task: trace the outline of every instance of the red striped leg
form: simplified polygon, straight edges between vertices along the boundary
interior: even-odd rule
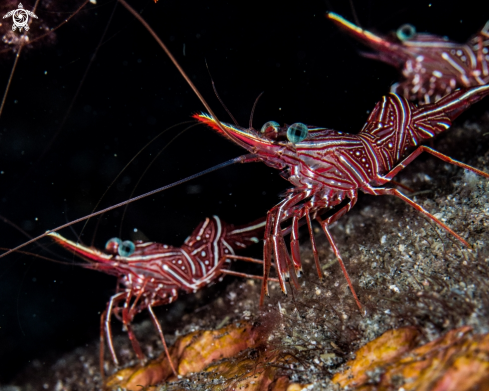
[[[107,307],[106,309],[102,314],[100,320],[100,341],[99,360],[100,372],[102,380],[102,383],[105,384],[105,377],[104,358],[104,354],[105,340],[104,336],[105,330],[105,324],[107,313],[107,311],[109,303],[107,303]]]
[[[263,280],[263,276],[254,275],[233,271],[225,269],[219,269],[223,274],[227,274],[244,278]],[[228,259],[239,260],[252,263],[256,263],[264,266],[264,262],[261,260],[249,257],[234,255],[227,255],[223,258],[224,260]],[[268,281],[279,282],[277,278],[268,277]],[[275,267],[275,264],[270,265]]]
[[[289,273],[287,265],[287,261],[283,253],[283,246],[281,240],[282,236],[274,234],[271,239],[272,239],[272,243],[273,253],[275,257],[275,261],[277,266],[276,270],[279,277],[282,281],[281,287],[284,294],[288,294],[285,286],[285,282],[287,282],[289,278]],[[279,225],[280,222],[277,218],[276,224]]]
[[[329,217],[323,220],[328,226],[332,224],[338,220],[341,217],[351,210],[353,207],[357,202],[358,198],[358,194],[356,190],[352,190],[348,192],[348,196],[349,200],[347,204],[342,207],[332,215]]]
[[[350,210],[356,204],[357,200],[357,192],[352,190],[349,194],[350,200],[348,203],[331,216],[323,220],[317,215],[316,219],[320,224],[332,248],[334,253],[337,258],[345,278],[349,286],[358,307],[362,312],[362,306],[357,296],[346,268],[340,254],[338,249],[330,232],[328,226],[336,221]]]
[[[150,314],[154,325],[157,330],[163,345],[165,352],[173,373],[176,377],[180,377],[179,376],[174,366],[167,346],[161,326],[154,313],[151,305],[148,305],[148,311]]]
[[[280,204],[270,210],[267,214],[265,230],[264,235],[264,241],[263,258],[264,262],[263,273],[263,279],[261,292],[260,299],[260,306],[264,305],[264,299],[265,295],[269,296],[268,286],[267,281],[268,281],[271,263],[272,250],[270,236],[271,238],[271,232],[275,215],[275,210]],[[283,286],[282,275],[277,271],[281,287]],[[276,267],[278,271],[279,266],[276,261]]]
[[[284,237],[280,234],[279,241],[280,239],[281,249],[281,253],[283,257],[285,257],[289,272],[288,275],[292,281],[292,282],[298,291],[300,288],[296,274],[294,264],[288,252],[285,242]]]
[[[146,292],[145,289],[146,286],[150,279],[146,278],[143,283],[140,289],[139,290],[138,294],[132,304],[129,311],[130,311],[131,314],[130,319],[134,319],[133,318],[137,312],[140,312],[137,309],[137,305],[142,295]],[[135,309],[136,307],[136,311]]]
[[[119,364],[115,350],[113,344],[111,326],[111,316],[114,310],[114,303],[115,303],[123,299],[127,296],[127,292],[121,292],[111,297],[107,305],[106,311],[102,314],[101,319],[101,333],[100,337],[101,341],[101,350],[100,357],[102,362],[100,364],[103,370],[103,358],[104,332],[107,338],[107,342],[112,359],[117,368]]]
[[[281,226],[281,222],[287,219],[292,215],[289,212],[292,207],[311,195],[311,190],[305,190],[295,195],[291,196],[277,209],[277,215],[275,220],[275,224],[273,228],[273,237],[274,251],[277,265],[288,265],[290,270],[291,261],[283,238]],[[291,276],[287,270],[284,275],[287,279]],[[290,271],[295,273],[294,267]],[[277,272],[280,272],[279,268],[277,266]],[[286,289],[282,291],[286,294]]]
[[[489,178],[489,174],[486,173],[473,167],[453,159],[429,147],[425,146],[420,146],[393,169],[379,181],[379,184],[383,184],[389,182],[393,178],[403,169],[409,164],[417,157],[423,152],[427,152],[440,159],[446,162],[463,168],[471,171],[479,175]]]
[[[243,273],[225,269],[220,269],[221,273],[238,277],[252,279],[263,280],[263,277],[261,276]],[[276,278],[269,277],[268,281],[274,282],[278,282],[280,281]]]
[[[262,286],[262,290],[260,298],[260,305],[263,305],[265,295],[268,295],[268,286],[267,281],[271,265],[271,256],[273,251],[275,258],[276,269],[282,291],[286,294],[287,292],[285,284],[284,277],[288,275],[288,272],[285,268],[287,260],[280,256],[281,252],[281,246],[279,238],[282,238],[281,222],[286,216],[287,210],[310,195],[310,190],[306,190],[294,195],[290,195],[284,200],[269,211],[267,215],[267,221],[265,231],[264,256],[264,277]]]
[[[311,218],[310,216],[309,209],[307,209],[306,212],[306,219],[309,233],[310,237],[311,245],[313,252],[316,267],[318,275],[319,278],[322,279],[322,274],[319,259],[319,257],[316,244],[313,231]]]
[[[122,318],[123,324],[127,331],[131,344],[136,355],[141,362],[144,362],[145,357],[142,351],[139,343],[137,340],[131,325],[134,315],[129,308],[130,295],[126,296],[126,301],[122,313]]]
[[[264,301],[265,295],[269,296],[268,288],[268,284],[267,282],[269,278],[269,274],[271,265],[271,253],[269,241],[265,238],[264,244],[263,255],[264,262],[263,271],[263,279],[259,305],[262,306],[264,305]],[[280,278],[279,281],[280,284]]]
[[[295,215],[294,214],[292,221],[290,246],[291,250],[292,258],[294,265],[295,271],[300,278],[302,272],[302,268],[300,256],[299,237],[299,223],[300,217]]]
[[[224,257],[224,261],[226,259],[241,260],[246,262],[255,263],[263,265],[265,263],[261,260],[249,257],[242,256],[236,255],[227,255]],[[274,264],[271,265],[274,266]],[[259,278],[262,279],[262,277]]]
[[[319,220],[324,232],[333,250],[338,261],[349,286],[353,296],[360,311],[363,311],[363,308],[357,296],[350,279],[347,271],[340,254],[339,251],[329,230],[326,223]]]
[[[421,206],[412,200],[407,197],[396,189],[388,188],[374,188],[370,189],[369,194],[378,195],[393,195],[401,199],[406,202],[427,217],[433,221],[445,230],[456,238],[466,246],[471,248],[470,244],[466,241],[459,235],[438,219],[427,211]]]
[[[413,193],[415,192],[415,190],[399,182],[392,180],[389,182],[393,185],[401,188],[408,191],[408,192]]]

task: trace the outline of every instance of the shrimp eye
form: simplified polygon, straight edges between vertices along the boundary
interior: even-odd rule
[[[128,257],[134,253],[135,249],[135,244],[131,241],[127,240],[123,242],[122,242],[118,250],[119,255],[123,257]]]
[[[413,38],[416,33],[416,30],[414,26],[410,24],[404,24],[398,28],[396,32],[397,38],[401,41],[405,41],[409,39]]]
[[[119,248],[122,243],[122,241],[118,238],[110,238],[112,239],[108,240],[105,246],[106,251],[111,254],[118,254],[118,252]]]
[[[287,138],[291,143],[295,144],[300,142],[304,140],[308,135],[308,130],[307,126],[301,123],[295,123],[291,125],[290,125],[287,130]]]
[[[265,133],[265,134],[273,132],[274,133],[278,133],[280,125],[277,122],[273,121],[268,121],[263,125],[261,129],[261,133]]]

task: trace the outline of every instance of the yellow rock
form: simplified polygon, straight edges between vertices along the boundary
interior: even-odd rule
[[[349,368],[345,371],[336,375],[333,380],[343,386],[348,384],[354,391],[388,391],[402,389],[406,391],[456,391],[489,390],[489,334],[470,336],[471,327],[465,326],[449,332],[443,336],[431,342],[414,349],[409,348],[411,337],[404,329],[390,331],[368,344],[357,352],[357,358],[348,363]],[[392,348],[397,342],[401,344],[399,349]],[[375,372],[376,376],[368,376]]]
[[[332,381],[341,385],[341,387],[350,386],[359,386],[365,383],[369,378],[368,373],[379,367],[393,362],[415,346],[421,333],[415,327],[405,327],[388,331],[378,338],[368,343],[356,352],[356,358],[350,361],[346,364],[348,369],[341,373],[337,373],[334,377]]]
[[[346,370],[335,375],[332,381],[355,391],[390,391],[394,390],[415,391],[460,391],[489,390],[489,335],[471,335],[471,328],[466,326],[451,331],[437,339],[416,348],[421,333],[414,327],[406,327],[388,331],[356,351],[356,358],[346,363]],[[313,384],[304,385],[292,383],[279,369],[297,363],[294,357],[278,349],[267,346],[266,332],[248,323],[230,324],[219,330],[194,332],[179,338],[169,351],[179,375],[183,377],[195,372],[202,372],[198,381],[210,391],[298,391],[315,388]],[[106,384],[107,390],[115,391],[119,389],[145,391],[161,391],[161,384],[175,379],[165,355],[144,365],[120,370],[109,378]],[[178,390],[175,384],[171,390]]]
[[[235,356],[240,352],[255,345],[255,333],[251,324],[247,323],[229,325],[219,330],[209,331],[197,331],[181,337],[176,342],[169,350],[178,375],[183,376],[193,372],[200,372],[214,361]],[[109,377],[106,383],[106,389],[111,390],[126,389],[130,391],[135,390],[139,391],[144,387],[152,386],[174,378],[169,363],[164,353],[159,358],[152,360],[144,366],[137,366],[123,369]]]

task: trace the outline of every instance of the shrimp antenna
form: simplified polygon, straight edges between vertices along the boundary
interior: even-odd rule
[[[354,20],[357,26],[362,27],[359,21],[356,11],[355,7],[352,0],[349,0],[350,5]]]
[[[190,129],[201,124],[197,123],[194,123],[179,133],[170,140],[156,155],[148,165],[145,169],[143,173],[140,175],[138,180],[130,194],[130,197],[132,197],[141,181],[152,165],[159,157],[172,142],[179,137],[185,132]],[[119,237],[122,237],[122,232],[123,224],[126,212],[129,205],[130,204],[126,205],[122,214],[119,233]]]
[[[258,101],[260,98],[264,93],[265,92],[261,92],[254,102],[250,116],[249,127],[251,130],[253,127],[252,125],[254,113],[257,105]]]
[[[209,105],[193,83],[167,47],[145,20],[141,16],[138,12],[137,12],[124,0],[118,0],[149,32],[165,52],[182,76],[197,96],[211,116],[216,123],[224,134],[228,134],[228,132],[219,120]]]
[[[67,266],[78,266],[87,268],[87,264],[88,266],[90,264],[60,261],[34,253],[22,251],[18,251],[18,254],[19,253],[30,256],[49,261],[55,263]],[[0,250],[4,250],[6,251],[9,249],[1,247],[0,246]]]
[[[38,240],[47,236],[51,233],[55,232],[74,224],[86,220],[90,218],[107,212],[127,204],[147,197],[184,183],[217,170],[236,163],[244,163],[256,161],[255,155],[251,154],[246,154],[217,165],[190,176],[154,190],[135,197],[102,210],[95,212],[62,225],[56,228],[47,231],[43,234],[36,237],[12,249],[11,249],[0,255],[1,258],[26,246]]]
[[[25,236],[30,239],[32,239],[32,236],[30,235],[24,230],[16,224],[11,221],[2,215],[0,215],[0,221],[1,219],[4,223],[9,225],[21,233]],[[44,250],[53,255],[57,255],[47,247],[41,244],[37,243],[36,243],[40,248]],[[8,251],[8,249],[0,247],[0,250]],[[48,260],[50,260],[51,259],[44,257],[40,256],[38,257],[44,258]],[[32,253],[25,253],[29,255]]]
[[[236,120],[230,111],[224,103],[220,97],[215,86],[215,84],[211,74],[210,71],[207,61],[205,59],[205,62],[209,76],[211,80],[213,89],[215,94],[217,98],[221,104],[233,121],[236,126],[239,126],[238,122]]]

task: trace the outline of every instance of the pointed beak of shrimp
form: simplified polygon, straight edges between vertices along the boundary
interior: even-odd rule
[[[397,67],[402,65],[405,60],[401,49],[402,45],[396,42],[392,42],[386,38],[376,35],[371,32],[360,27],[348,21],[339,15],[332,12],[330,12],[325,15],[329,19],[339,28],[354,38],[375,51],[380,53],[362,53],[363,56],[383,61]]]
[[[67,250],[84,259],[92,263],[112,263],[114,259],[113,255],[102,252],[92,247],[88,247],[81,244],[72,241],[67,239],[55,232],[53,232],[48,234],[55,242],[63,247]],[[93,266],[87,265],[88,268],[94,268]]]
[[[210,115],[203,113],[193,115],[198,121],[207,125],[219,133],[247,150],[251,153],[263,158],[266,155],[275,155],[276,151],[281,147],[271,140],[265,137],[260,133],[253,129],[247,129],[221,122],[222,128]]]

